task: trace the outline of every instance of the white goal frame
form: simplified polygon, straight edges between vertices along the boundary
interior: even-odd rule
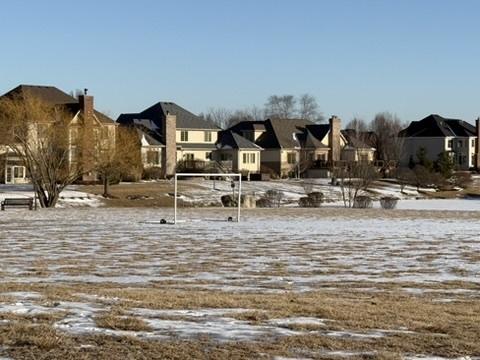
[[[177,224],[178,221],[177,216],[177,189],[178,177],[234,177],[238,178],[238,189],[237,212],[237,222],[240,222],[241,208],[241,201],[242,179],[242,175],[239,173],[176,173],[174,177],[174,224]]]

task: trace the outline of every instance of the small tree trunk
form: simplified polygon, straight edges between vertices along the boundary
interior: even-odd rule
[[[103,179],[103,197],[107,198],[110,197],[109,190],[109,181],[107,176],[104,176]]]

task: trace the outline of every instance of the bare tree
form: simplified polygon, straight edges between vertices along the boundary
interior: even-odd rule
[[[228,127],[230,120],[232,116],[232,111],[222,107],[214,108],[216,107],[213,107],[209,108],[206,114],[201,114],[201,115],[205,120],[209,121],[223,129],[225,129]]]
[[[367,131],[368,130],[368,126],[365,120],[362,119],[358,117],[355,117],[347,123],[345,127],[346,129],[350,129],[355,130],[356,134],[359,134]]]
[[[265,105],[265,113],[267,117],[283,118],[284,119],[292,118],[295,116],[296,112],[295,108],[296,104],[296,98],[292,95],[271,95],[268,99]]]
[[[234,125],[239,122],[244,121],[255,121],[264,120],[264,111],[256,106],[251,106],[243,109],[231,110],[224,108],[215,108],[213,107],[209,108],[206,114],[200,114],[204,119],[213,123],[217,125],[223,129],[226,129]]]
[[[99,136],[95,138],[95,170],[102,181],[104,189],[103,194],[104,197],[110,197],[109,187],[112,181],[119,180],[125,176],[139,177],[141,173],[141,156],[139,139],[135,129],[127,127],[117,127],[113,135],[115,142],[111,138]]]
[[[378,159],[387,162],[392,161],[399,161],[401,157],[403,149],[403,138],[398,136],[404,125],[397,116],[387,112],[383,112],[376,115],[370,125],[371,129],[375,134],[374,141]]]
[[[370,164],[362,162],[350,162],[347,166],[334,169],[334,175],[340,185],[343,203],[346,208],[351,208],[355,203],[357,197],[368,190],[372,184],[378,177],[378,173],[375,167]]]
[[[319,107],[315,97],[307,93],[300,96],[298,102],[298,115],[301,119],[305,119],[314,122],[321,122],[325,119],[322,114],[319,110]]]
[[[397,169],[395,176],[397,179],[399,183],[400,187],[400,191],[403,195],[405,192],[405,187],[408,185],[417,183],[416,182],[416,176],[413,170],[407,167],[403,167]]]
[[[55,206],[63,189],[77,180],[86,171],[90,171],[81,164],[71,166],[70,159],[71,155],[70,140],[70,123],[72,119],[71,113],[61,106],[55,106],[47,104],[36,98],[24,95],[0,100],[1,141],[15,153],[22,161],[33,184],[40,203],[41,207],[51,207]],[[80,132],[78,137],[83,137]]]

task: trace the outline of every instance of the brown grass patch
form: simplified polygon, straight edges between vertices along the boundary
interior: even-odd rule
[[[116,330],[137,331],[151,331],[152,329],[150,325],[144,320],[136,317],[130,316],[124,316],[110,313],[99,316],[95,318],[95,322],[99,327],[104,328]]]

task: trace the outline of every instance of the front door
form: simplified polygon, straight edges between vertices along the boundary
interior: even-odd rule
[[[25,181],[25,167],[23,166],[7,166],[5,170],[5,183],[8,184],[24,183]]]

